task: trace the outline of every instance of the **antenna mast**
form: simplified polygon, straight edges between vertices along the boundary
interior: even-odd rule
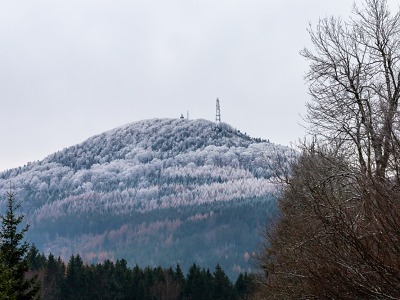
[[[216,102],[216,122],[218,125],[221,121],[221,119],[220,106],[219,100],[217,97]]]

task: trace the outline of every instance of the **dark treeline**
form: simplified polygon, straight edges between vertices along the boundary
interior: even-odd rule
[[[127,266],[127,261],[123,259],[114,262],[107,260],[100,264],[87,265],[79,255],[71,256],[67,263],[51,254],[47,257],[39,252],[33,244],[27,256],[32,275],[37,274],[41,284],[41,299],[138,299],[142,300],[153,299],[248,299],[255,283],[252,275],[240,274],[235,283],[233,283],[218,264],[213,271],[203,269],[193,263],[185,277],[179,265],[174,268],[164,269],[160,267],[153,268],[147,267],[143,269],[138,266],[131,268]]]

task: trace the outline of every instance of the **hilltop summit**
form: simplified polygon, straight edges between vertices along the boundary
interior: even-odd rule
[[[224,123],[217,124],[204,120],[166,119],[152,119],[125,125],[92,137],[80,144],[72,146],[50,155],[44,159],[0,174],[0,192],[4,193],[10,179],[24,209],[31,226],[31,239],[45,250],[64,257],[78,252],[89,261],[125,257],[132,264],[160,264],[205,262],[211,266],[217,262],[232,270],[232,262],[238,270],[244,266],[243,255],[254,247],[257,233],[255,227],[260,226],[261,219],[274,210],[273,192],[276,187],[268,180],[276,171],[274,167],[277,155],[289,151],[288,147],[278,146],[261,139],[252,138]],[[240,236],[231,236],[230,231]]]

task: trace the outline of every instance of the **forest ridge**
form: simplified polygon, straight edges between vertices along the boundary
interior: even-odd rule
[[[73,254],[80,253],[83,259],[93,263],[107,259],[126,259],[131,266],[135,264],[166,267],[180,263],[185,271],[195,262],[211,269],[219,262],[228,275],[234,277],[241,272],[251,270],[250,259],[260,241],[258,230],[276,211],[275,198],[276,186],[271,180],[277,173],[278,168],[289,163],[284,157],[292,153],[290,149],[259,138],[253,138],[225,123],[216,124],[207,120],[167,119],[151,119],[125,125],[90,138],[79,144],[50,155],[41,161],[31,163],[23,167],[9,170],[0,174],[0,192],[6,192],[7,184],[11,179],[17,197],[25,200],[23,206],[27,221],[31,226],[29,233],[30,238],[41,250],[62,256],[65,261]]]

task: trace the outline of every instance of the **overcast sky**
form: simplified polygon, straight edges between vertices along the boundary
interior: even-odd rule
[[[307,62],[298,54],[302,47],[310,45],[307,29],[309,22],[316,24],[319,18],[331,15],[348,16],[353,2],[349,0],[170,0],[67,0],[1,1],[0,16],[0,170],[21,166],[30,161],[39,160],[52,153],[83,141],[91,136],[127,123],[152,118],[177,118],[188,111],[191,119],[201,118],[215,120],[215,99],[221,99],[221,120],[254,137],[266,138],[272,142],[288,145],[304,136],[300,115],[305,113],[304,105],[309,98],[303,77],[307,69]],[[394,8],[396,0],[388,0]]]

